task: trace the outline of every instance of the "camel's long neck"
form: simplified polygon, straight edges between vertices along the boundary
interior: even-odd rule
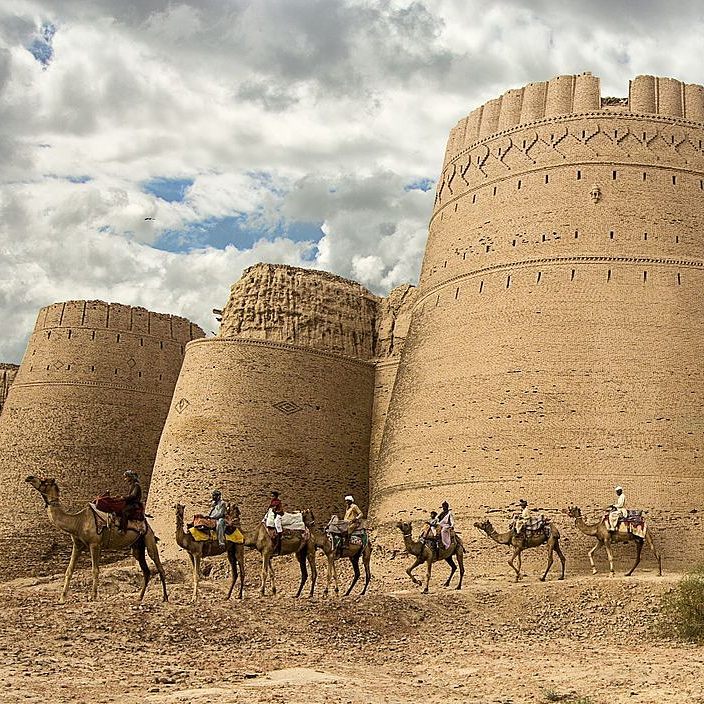
[[[503,533],[499,533],[494,529],[485,531],[491,539],[500,544],[504,544],[505,545],[510,544],[513,536],[511,531]]]
[[[176,514],[176,541],[179,546],[183,548],[185,547],[186,539],[185,541],[184,522],[184,514],[179,511]]]
[[[578,529],[584,534],[590,536],[595,536],[597,532],[598,524],[587,524],[584,519],[580,514],[575,520],[575,524]]]
[[[81,514],[72,514],[65,511],[61,506],[57,500],[47,506],[47,511],[49,520],[53,526],[65,532],[72,534],[77,534],[81,519]]]
[[[422,544],[413,540],[411,534],[403,534],[404,543],[405,547],[408,553],[416,556],[420,555],[422,551]]]
[[[259,528],[257,528],[252,531],[244,531],[240,526],[240,531],[242,534],[244,539],[243,544],[245,547],[252,548],[257,548],[257,536]]]

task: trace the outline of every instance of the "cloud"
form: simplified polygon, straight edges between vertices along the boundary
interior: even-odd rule
[[[672,75],[691,82],[702,82],[698,59],[704,20],[700,3],[684,0],[675,8],[654,0],[534,1],[424,0],[192,0],[17,0],[0,8],[0,230],[0,361],[18,361],[38,307],[54,301],[85,297],[116,300],[189,316],[208,329],[212,328],[211,307],[221,307],[242,268],[262,259],[320,268],[357,279],[379,294],[418,276],[437,177],[449,128],[476,106],[512,87],[560,74],[590,70],[601,77],[603,95],[627,95],[628,79],[639,73]]]

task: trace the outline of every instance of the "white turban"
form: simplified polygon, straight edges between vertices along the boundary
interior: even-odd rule
[[[348,495],[344,497],[344,500],[347,501],[354,502],[354,500],[353,496],[349,495]]]
[[[623,491],[622,487],[620,486],[616,486],[615,489],[615,491]]]

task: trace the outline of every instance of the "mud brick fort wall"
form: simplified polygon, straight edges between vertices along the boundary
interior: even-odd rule
[[[2,409],[6,401],[11,386],[16,376],[17,370],[19,369],[18,365],[2,363],[0,363],[0,413],[2,413]]]
[[[551,512],[575,502],[594,515],[612,500],[614,485],[623,484],[631,507],[647,508],[661,529],[668,562],[692,563],[703,556],[699,512],[704,496],[704,88],[669,79],[640,76],[631,82],[628,100],[601,100],[598,78],[588,75],[561,77],[510,91],[472,112],[452,130],[438,186],[416,302],[389,409],[377,469],[371,479],[372,511],[380,525],[391,524],[401,507],[413,517],[447,497],[464,526],[488,510],[507,507],[521,497]],[[685,531],[687,538],[680,542],[675,529]]]
[[[95,301],[69,301],[42,308],[0,420],[0,479],[2,507],[0,520],[0,572],[9,573],[29,572],[42,567],[43,560],[54,552],[65,553],[71,542],[49,525],[39,496],[23,482],[26,475],[55,476],[62,489],[62,501],[69,510],[78,509],[108,488],[115,494],[126,488],[122,473],[129,468],[139,472],[144,490],[148,490],[155,453],[188,341],[204,335],[202,330],[185,319],[118,304]],[[31,549],[24,552],[21,560],[6,560],[21,542],[20,536],[31,536]]]
[[[189,344],[157,456],[148,509],[155,517],[156,530],[172,533],[176,501],[187,504],[187,515],[207,509],[211,490],[219,487],[227,499],[239,503],[245,526],[253,527],[261,519],[273,489],[280,491],[288,509],[312,508],[321,522],[344,509],[343,497],[350,492],[366,510],[375,384],[375,355],[389,356],[404,323],[394,322],[411,287],[399,289],[392,304],[384,303],[356,283],[323,272],[262,263],[245,271],[240,281],[234,285],[223,313],[219,337]]]

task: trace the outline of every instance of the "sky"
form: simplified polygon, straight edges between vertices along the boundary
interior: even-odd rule
[[[19,363],[39,308],[56,301],[97,298],[182,315],[201,325],[207,333],[218,329],[211,309],[224,307],[230,288],[245,267],[261,261],[323,269],[358,281],[379,295],[418,277],[435,189],[450,128],[473,108],[511,88],[558,75],[590,71],[602,79],[602,96],[627,96],[629,79],[641,73],[674,77],[703,84],[704,6],[699,1],[609,0],[574,1],[464,0],[198,0],[0,0],[0,361]]]

